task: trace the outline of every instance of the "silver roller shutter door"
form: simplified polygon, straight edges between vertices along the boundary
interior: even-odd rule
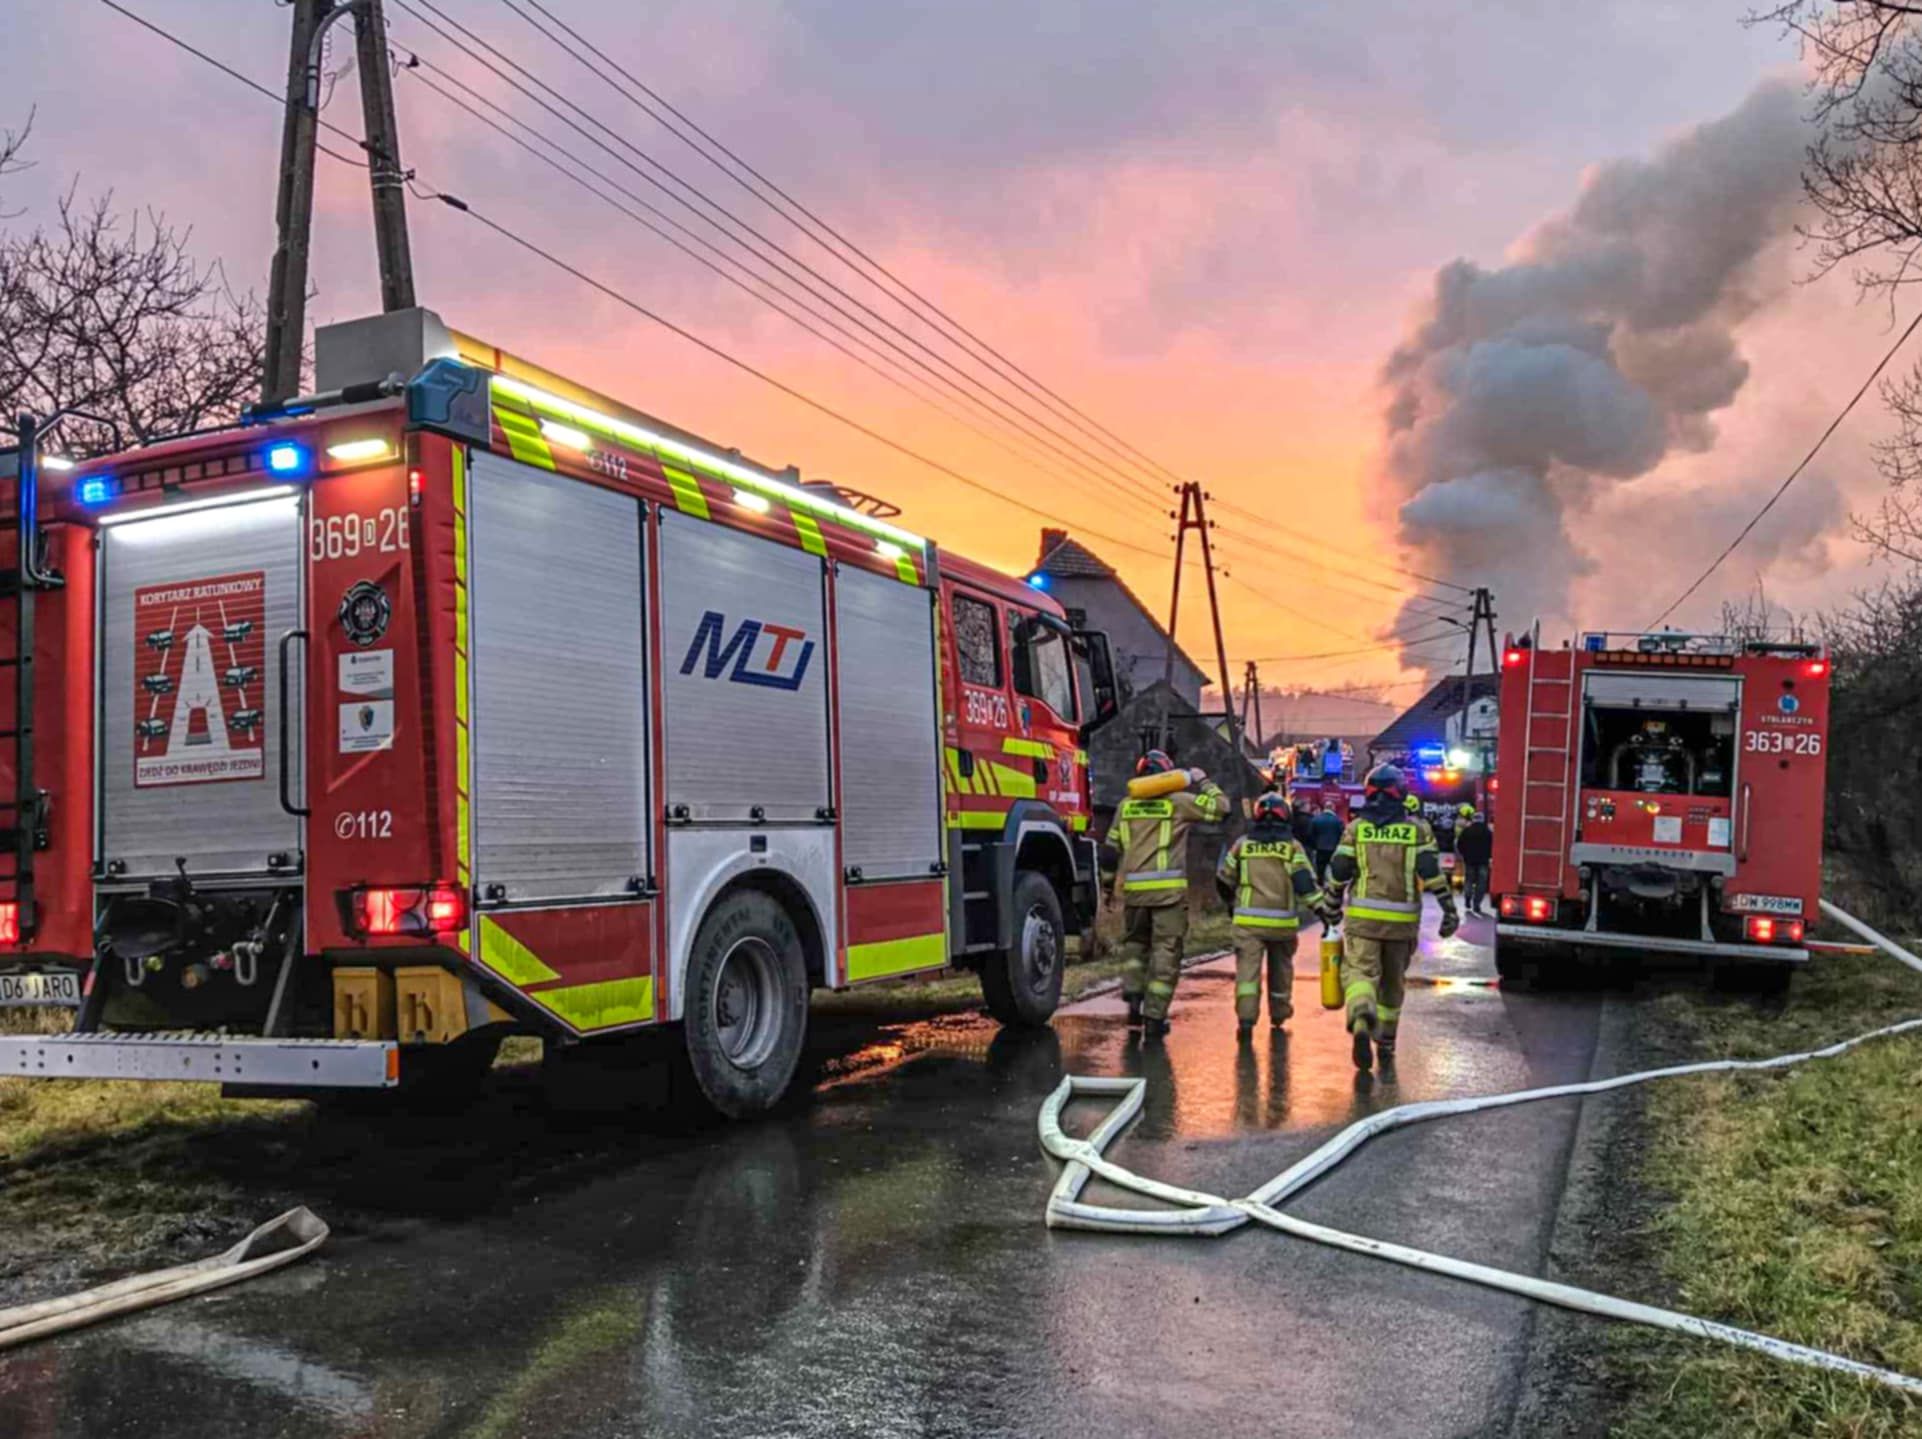
[[[112,525],[103,529],[100,575],[101,619],[100,856],[119,879],[175,873],[175,858],[185,859],[189,874],[265,873],[271,854],[294,855],[302,841],[298,821],[281,807],[279,759],[284,744],[297,771],[289,787],[299,803],[303,651],[295,645],[290,666],[295,692],[283,706],[275,655],[280,637],[302,623],[303,498],[280,496]],[[163,754],[190,760],[214,754],[236,715],[251,709],[260,714],[258,737],[227,753],[234,777],[198,782],[138,770]],[[218,698],[183,744],[178,722],[199,674],[211,666]],[[243,615],[259,624],[251,643],[230,644],[228,625]],[[261,671],[249,684],[231,684],[229,672],[242,658]],[[257,598],[201,600],[198,590],[232,589],[237,585]],[[150,639],[171,624],[171,641],[162,651]],[[167,686],[159,695],[140,687],[147,677]],[[143,722],[170,733],[139,736]],[[293,722],[294,733],[282,737],[283,718]]]
[[[469,516],[475,879],[484,899],[499,885],[509,901],[604,897],[630,893],[633,880],[648,876],[648,778],[640,501],[481,452],[471,463]]]
[[[828,756],[823,563],[817,557],[708,522],[665,511],[661,516],[663,672],[668,809],[672,816],[698,821],[751,822],[756,807],[767,820],[814,820],[832,801]]]
[[[1738,678],[1722,675],[1685,675],[1654,671],[1633,673],[1592,672],[1586,677],[1585,694],[1589,705],[1607,708],[1726,710],[1739,708],[1741,683]]]
[[[844,864],[861,869],[864,880],[928,875],[941,856],[943,825],[938,782],[939,761],[932,593],[867,571],[842,566],[835,577],[840,725],[844,794],[841,808]]]

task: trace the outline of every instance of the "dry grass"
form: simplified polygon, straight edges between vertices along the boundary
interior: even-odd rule
[[[1772,1077],[1712,1077],[1657,1086],[1649,1096],[1650,1145],[1643,1179],[1670,1201],[1659,1209],[1654,1230],[1676,1308],[1922,1376],[1922,1039],[1905,1035]],[[1890,1390],[1706,1343],[1674,1340],[1623,1327],[1609,1335],[1613,1363],[1637,1388],[1616,1432],[1637,1439],[1688,1433],[1694,1439],[1770,1439],[1817,1435],[1866,1439],[1922,1433],[1922,1407]],[[1798,976],[1785,1005],[1666,996],[1654,1018],[1687,1034],[1698,1052],[1749,1057],[1804,1049],[1922,1013],[1922,979],[1880,958],[1833,958]]]

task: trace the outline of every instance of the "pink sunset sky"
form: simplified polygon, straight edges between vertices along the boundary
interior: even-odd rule
[[[1505,541],[1471,564],[1409,542],[1385,451],[1383,367],[1428,314],[1439,268],[1459,259],[1491,272],[1553,252],[1571,211],[1622,162],[1654,164],[1770,84],[1796,84],[1797,53],[1777,32],[1740,25],[1747,0],[1320,4],[1034,0],[935,5],[757,0],[545,0],[550,9],[1042,382],[1217,498],[1230,665],[1259,657],[1267,685],[1414,684],[1420,671],[1390,647],[1319,661],[1286,657],[1366,649],[1399,623],[1405,567],[1495,588],[1503,625],[1638,627],[1675,596],[1784,476],[1892,339],[1887,307],[1858,304],[1845,275],[1810,283],[1785,210],[1727,281],[1719,306],[1746,376],[1710,414],[1674,420],[1658,461],[1588,488],[1559,515],[1570,553]],[[440,204],[411,206],[420,298],[450,322],[716,441],[893,499],[916,530],[1016,573],[1032,563],[1043,523],[1075,528],[1159,608],[1169,593],[1168,521],[1135,489],[1024,462],[927,409],[771,313],[403,75],[396,81],[406,162],[420,177],[747,361],[1032,507],[963,487],[772,392]],[[0,195],[15,227],[43,220],[70,183],[193,225],[196,249],[244,289],[265,287],[280,129],[275,107],[93,0],[9,6],[0,26],[0,128],[35,116],[30,170]],[[1865,403],[1782,507],[1674,621],[1704,624],[1762,574],[1770,600],[1814,611],[1879,578],[1847,524],[1879,496],[1867,446],[1888,430],[1878,406]],[[843,280],[851,277],[495,0],[435,2],[687,179]],[[377,308],[364,172],[321,160],[312,321],[349,318]],[[129,8],[276,89],[285,73],[287,11],[266,0],[124,0]],[[636,176],[483,74],[401,5],[388,0],[394,45],[473,82],[640,191]],[[1212,661],[1197,571],[1183,606],[1183,644]],[[346,75],[324,117],[358,133],[358,88]],[[1375,584],[1330,578],[1322,563],[1373,575]],[[1440,665],[1460,649],[1440,644],[1415,657]]]

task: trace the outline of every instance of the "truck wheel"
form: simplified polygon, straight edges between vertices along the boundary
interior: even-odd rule
[[[1018,870],[1013,892],[1013,942],[1010,949],[989,954],[980,973],[987,1010],[1003,1025],[1027,1027],[1046,1025],[1060,1001],[1066,932],[1060,900],[1051,882],[1037,871]]]
[[[1540,965],[1537,959],[1523,956],[1514,945],[1502,945],[1498,939],[1495,949],[1495,965],[1498,977],[1504,987],[1518,990],[1536,987],[1540,978]]]
[[[766,1111],[781,1098],[792,1078],[803,1047],[808,1017],[808,984],[801,937],[785,908],[771,896],[755,890],[740,890],[724,898],[708,913],[698,932],[688,962],[684,1028],[688,1062],[701,1095],[720,1113],[732,1119]]]

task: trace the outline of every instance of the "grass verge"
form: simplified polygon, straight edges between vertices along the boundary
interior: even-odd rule
[[[1713,1076],[1652,1086],[1647,1092],[1642,1183],[1654,1194],[1647,1238],[1674,1307],[1914,1375],[1922,1375],[1922,1038],[1904,1035],[1774,1076]],[[1892,1390],[1712,1344],[1624,1326],[1608,1332],[1610,1367],[1626,1381],[1630,1396],[1613,1432],[1631,1439],[1688,1434],[1694,1439],[1842,1436],[1859,1439],[1922,1433],[1922,1406]],[[1672,992],[1649,1003],[1649,1019],[1677,1049],[1704,1057],[1755,1057],[1804,1050],[1922,1013],[1922,977],[1881,958],[1821,957],[1796,978],[1784,1002]]]

